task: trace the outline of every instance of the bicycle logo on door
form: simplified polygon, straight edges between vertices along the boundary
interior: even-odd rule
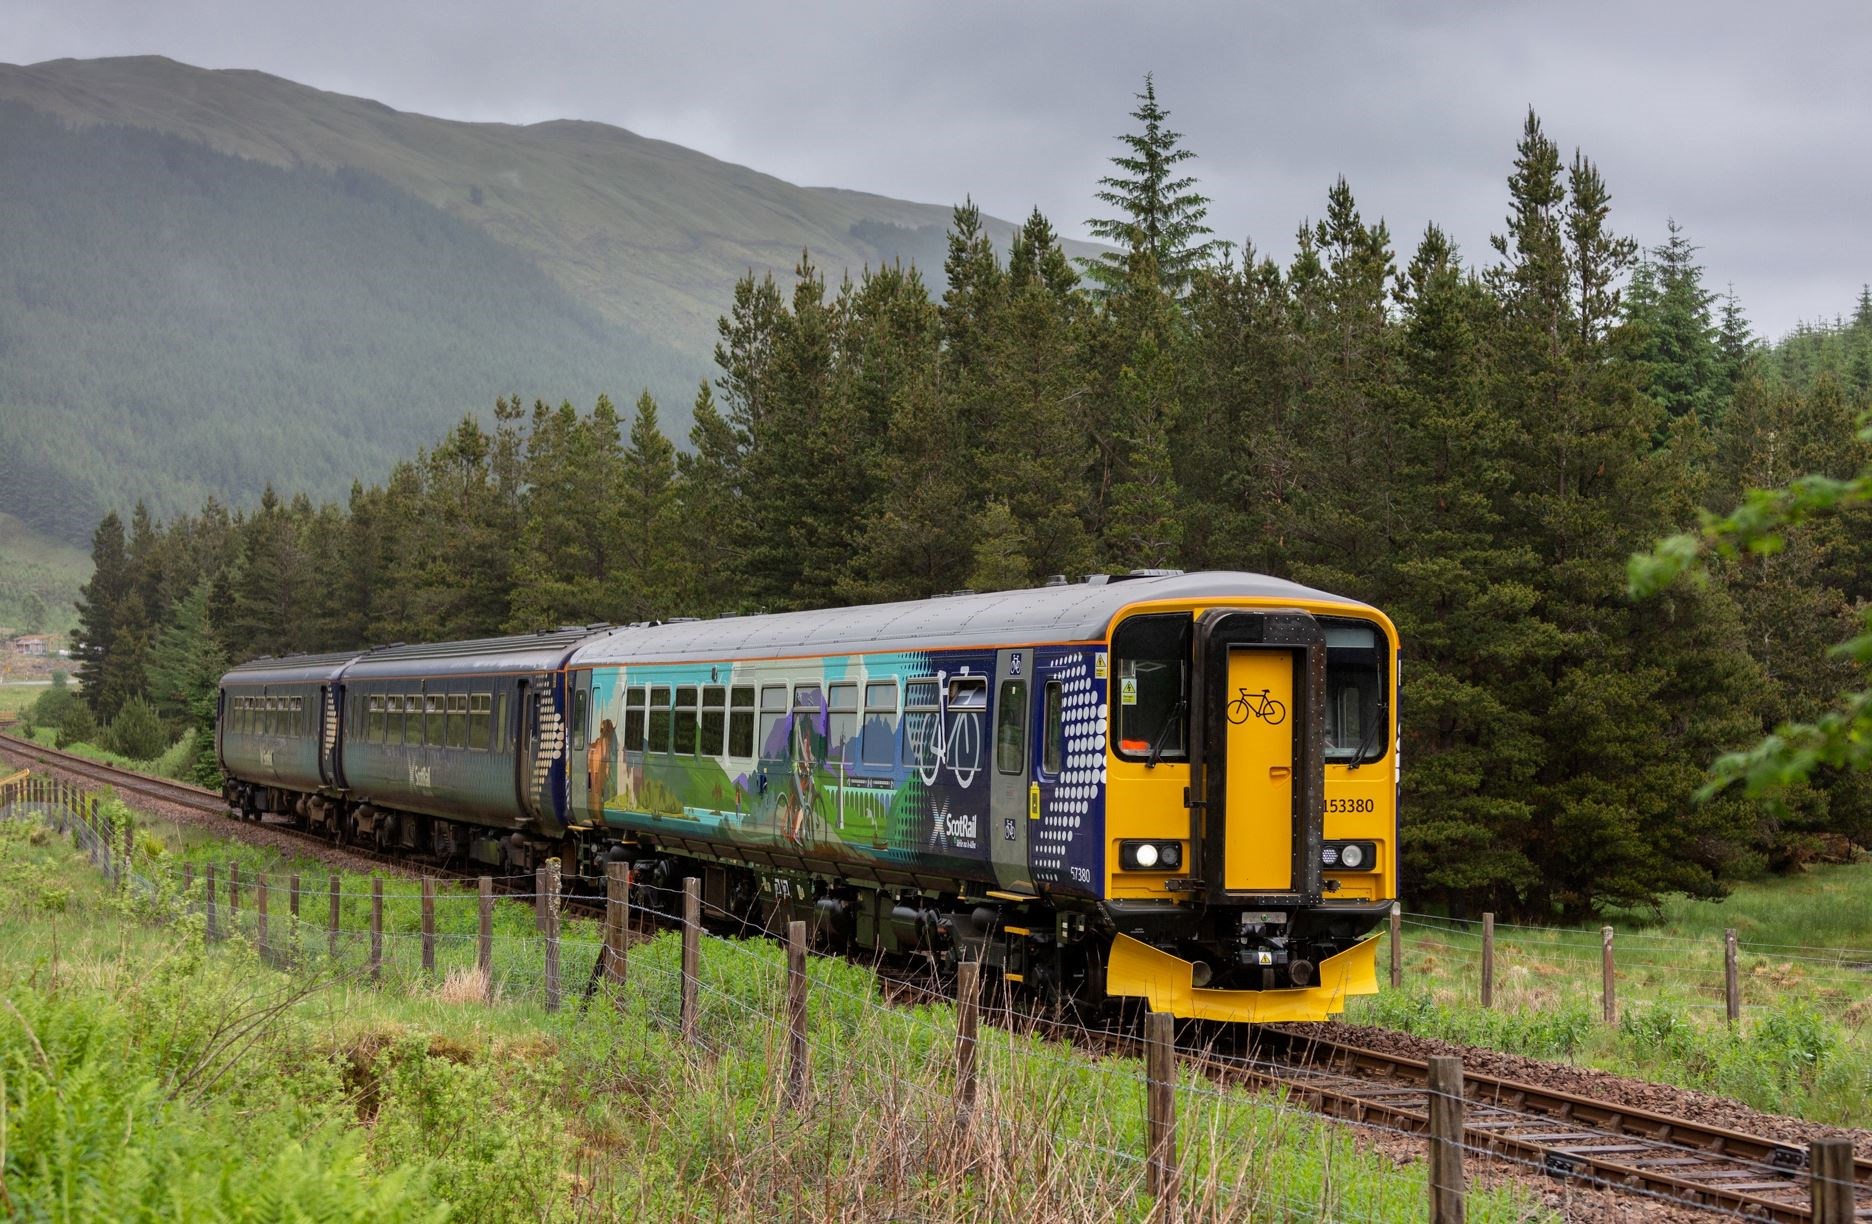
[[[948,673],[939,673],[935,687],[936,710],[906,715],[909,763],[926,786],[934,785],[947,767],[960,788],[968,789],[982,769],[982,737],[981,714],[970,710],[951,710],[946,702]]]
[[[1287,711],[1286,706],[1270,695],[1270,690],[1265,688],[1258,694],[1252,694],[1244,687],[1239,690],[1239,695],[1228,705],[1228,720],[1233,726],[1245,723],[1250,716],[1258,718],[1273,726],[1278,726],[1284,721]]]

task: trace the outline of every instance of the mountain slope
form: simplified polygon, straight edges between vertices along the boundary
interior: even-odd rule
[[[38,533],[83,545],[102,511],[143,497],[161,514],[196,506],[206,494],[249,505],[265,485],[338,497],[355,476],[369,480],[502,392],[590,403],[601,390],[625,402],[647,385],[664,402],[666,427],[680,439],[696,381],[710,373],[715,321],[748,268],[787,273],[805,248],[829,278],[897,258],[916,263],[938,283],[950,210],[846,190],[806,188],[603,124],[563,120],[526,126],[445,121],[247,71],[213,71],[145,57],[0,66],[0,505]],[[989,229],[1005,244],[1013,226],[992,220]]]
[[[257,71],[204,71],[156,56],[0,66],[0,95],[78,123],[116,123],[190,137],[223,152],[283,166],[352,167],[370,173],[532,255],[555,280],[607,316],[682,349],[707,355],[729,286],[750,267],[785,272],[806,248],[831,277],[902,256],[939,252],[951,209],[844,190],[808,188],[605,124],[564,119],[526,126],[458,122],[393,110],[373,101],[313,89]],[[1004,243],[1013,226],[992,220],[989,228]]]

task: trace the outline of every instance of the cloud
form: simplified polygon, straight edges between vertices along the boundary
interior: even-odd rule
[[[1732,281],[1758,327],[1771,332],[1847,309],[1872,270],[1872,229],[1858,223],[1872,185],[1863,132],[1872,111],[1872,9],[1858,3],[1716,4],[1336,3],[953,3],[912,6],[849,0],[791,3],[618,4],[593,0],[281,3],[246,0],[11,0],[9,54],[21,60],[154,52],[212,67],[251,67],[407,109],[466,119],[518,123],[570,116],[612,122],[797,181],[947,203],[969,194],[994,214],[1017,217],[1037,205],[1071,234],[1099,209],[1091,196],[1147,70],[1191,149],[1217,232],[1283,256],[1302,217],[1318,214],[1333,178],[1346,174],[1367,217],[1385,216],[1405,256],[1428,220],[1451,230],[1471,260],[1484,260],[1506,208],[1505,182],[1522,118],[1531,104],[1569,155],[1576,146],[1598,162],[1614,193],[1614,223],[1649,244],[1661,240],[1667,215],[1684,223],[1716,287]]]

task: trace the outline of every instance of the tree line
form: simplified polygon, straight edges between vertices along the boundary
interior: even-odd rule
[[[1868,460],[1854,422],[1872,400],[1872,300],[1852,319],[1770,347],[1752,336],[1739,305],[1708,290],[1685,232],[1643,251],[1613,224],[1609,188],[1586,155],[1567,157],[1530,112],[1515,147],[1504,228],[1474,263],[1433,223],[1404,255],[1341,178],[1285,263],[1214,239],[1182,144],[1148,81],[1099,197],[1112,212],[1093,226],[1124,249],[1076,268],[1038,211],[1000,252],[971,203],[955,208],[938,297],[914,267],[877,267],[833,284],[803,255],[789,284],[749,274],[720,318],[716,377],[698,388],[685,450],[666,437],[648,392],[626,413],[604,397],[589,410],[506,396],[341,505],[267,492],[250,512],[209,503],[167,523],[108,515],[94,537],[95,573],[81,606],[85,697],[100,720],[145,695],[178,725],[201,712],[200,687],[225,659],[610,622],[771,611],[1037,584],[1052,575],[1166,566],[1267,571],[1372,602],[1397,620],[1404,644],[1402,863],[1412,902],[1571,918],[1676,892],[1715,896],[1729,880],[1794,863],[1841,837],[1872,845],[1872,798],[1862,777],[1821,772],[1773,801],[1736,793],[1696,800],[1711,760],[1824,707],[1861,665],[1826,653],[1872,598],[1872,530],[1863,509],[1799,527],[1782,542],[1670,578],[1645,602],[1626,596],[1627,558],[1757,488],[1806,472],[1849,476]]]

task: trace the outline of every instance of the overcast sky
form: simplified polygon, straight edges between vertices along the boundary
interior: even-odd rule
[[[1505,211],[1505,181],[1526,107],[1533,106],[1568,156],[1577,147],[1597,161],[1613,193],[1614,223],[1650,246],[1673,215],[1697,244],[1714,290],[1732,284],[1758,330],[1777,335],[1801,321],[1848,313],[1872,266],[1872,3],[1813,3],[1471,2],[1006,3],[783,0],[655,5],[598,0],[0,0],[0,61],[156,53],[207,67],[247,67],[449,118],[527,122],[568,116],[609,122],[797,181],[948,204],[969,193],[991,213],[1016,219],[1037,205],[1072,235],[1099,209],[1091,197],[1147,70],[1191,150],[1218,235],[1285,257],[1300,219],[1320,213],[1331,180],[1344,173],[1367,217],[1385,217],[1404,260],[1429,219],[1452,231],[1472,263],[1486,260]]]

